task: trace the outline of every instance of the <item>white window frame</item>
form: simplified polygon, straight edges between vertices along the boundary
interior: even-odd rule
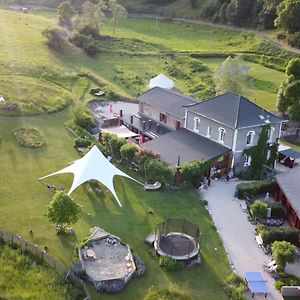
[[[273,138],[275,130],[274,126],[273,128],[272,126],[268,131],[268,142],[271,143],[273,142]]]
[[[226,130],[224,128],[220,127],[218,130],[219,134],[218,135],[218,142],[224,144],[225,140]]]
[[[207,137],[210,138],[211,136],[211,126],[208,126],[207,129]]]
[[[200,119],[198,117],[194,117],[193,121],[194,119],[194,127],[193,131],[199,133],[200,123]]]
[[[244,157],[245,157],[244,162],[244,167],[247,167],[251,165],[251,159],[252,161],[251,156],[249,156],[245,154]]]
[[[247,134],[246,142],[246,146],[253,146],[254,139],[255,133],[255,131],[249,131]],[[248,138],[250,135],[250,141],[248,144]]]

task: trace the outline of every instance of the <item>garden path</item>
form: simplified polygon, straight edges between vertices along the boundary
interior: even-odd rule
[[[240,276],[244,277],[245,272],[250,271],[256,271],[261,272],[266,279],[270,293],[267,297],[267,299],[274,300],[282,299],[279,293],[274,286],[274,280],[268,273],[263,271],[263,263],[271,258],[270,255],[266,255],[261,248],[259,248],[255,238],[255,226],[250,223],[247,218],[247,213],[243,212],[238,199],[234,198],[234,193],[236,186],[239,182],[235,181],[226,182],[224,181],[214,181],[213,179],[211,186],[208,190],[204,190],[202,194],[204,199],[208,201],[208,207],[218,231],[222,239],[231,263],[233,267]],[[263,295],[255,295],[255,299],[265,299]],[[246,296],[250,299],[252,299],[250,293]]]

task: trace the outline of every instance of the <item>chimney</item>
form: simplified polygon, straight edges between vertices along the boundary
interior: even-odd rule
[[[146,128],[146,121],[142,121],[143,127],[142,126],[143,130],[144,132]]]
[[[135,116],[131,115],[130,118],[130,123],[133,124],[133,117]]]
[[[149,131],[151,128],[152,122],[153,121],[149,120]]]
[[[160,124],[157,123],[156,125],[157,133],[159,133],[160,129]]]
[[[123,110],[120,110],[120,111],[119,115],[121,119],[123,116]]]

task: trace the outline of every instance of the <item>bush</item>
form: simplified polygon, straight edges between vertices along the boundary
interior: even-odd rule
[[[82,147],[86,148],[90,146],[91,146],[92,142],[90,139],[80,138],[76,138],[74,141],[74,146],[75,148]]]
[[[247,287],[244,281],[241,277],[234,273],[232,273],[225,279],[224,288],[226,293],[229,297],[230,299],[235,300],[245,300],[244,293],[246,291]]]
[[[94,124],[94,118],[93,114],[89,111],[87,107],[83,106],[77,106],[79,107],[75,107],[73,111],[74,122],[76,125],[81,127],[89,131],[93,128]]]
[[[271,245],[273,242],[278,241],[285,241],[289,242],[294,245],[299,245],[299,229],[287,227],[271,228],[264,225],[258,225],[256,229],[259,234],[260,234],[263,241],[265,245]]]
[[[62,31],[56,28],[52,29],[46,29],[41,33],[47,38],[47,42],[48,47],[56,51],[60,51],[64,48],[66,43],[62,36],[64,36],[63,35]]]
[[[271,216],[274,218],[280,218],[285,219],[286,217],[286,213],[284,208],[282,204],[280,203],[272,203],[271,206]]]
[[[267,215],[268,209],[268,205],[265,203],[260,201],[256,201],[250,206],[250,210],[251,212],[253,217],[261,219],[265,219]]]
[[[102,139],[106,147],[112,156],[116,158],[120,158],[120,150],[123,145],[127,143],[126,142],[124,138],[118,138],[117,135],[113,134],[106,133],[102,133]]]
[[[269,192],[269,193],[273,191],[275,184],[275,182],[273,181],[255,181],[257,182],[243,183],[238,184],[236,188],[238,191],[239,198],[244,198],[247,194],[250,195],[254,195],[263,194]]]
[[[147,177],[151,182],[155,182],[158,181],[164,184],[170,184],[173,179],[175,174],[175,170],[157,159],[151,159],[147,161],[146,167],[146,171]]]
[[[33,128],[19,128],[13,132],[18,144],[21,146],[29,148],[38,148],[43,146],[46,144],[46,140],[42,134],[37,130]]]
[[[277,280],[279,281],[275,281],[275,287],[278,291],[279,290],[283,287],[281,286],[299,286],[300,284],[300,278],[299,278],[295,276],[283,273],[279,273],[279,277],[281,277]]]
[[[296,33],[288,35],[287,40],[290,46],[291,45],[293,47],[300,48],[300,32],[296,32]]]
[[[101,90],[100,88],[92,88],[91,90],[90,88],[89,94],[93,95],[93,96]]]
[[[125,163],[127,163],[128,164],[134,160],[136,152],[138,151],[137,147],[134,145],[129,144],[125,144],[121,146],[120,150],[120,154],[123,159],[124,159]]]
[[[191,185],[195,187],[199,187],[201,181],[207,168],[207,164],[203,161],[193,161],[182,165],[181,170],[181,172],[187,185]]]
[[[159,265],[163,270],[168,271],[174,271],[182,269],[185,265],[184,262],[180,261],[177,261],[169,257],[161,256],[159,258]]]
[[[85,25],[80,28],[79,28],[78,32],[82,35],[84,35],[92,38],[96,40],[99,40],[100,39],[100,35],[98,30],[95,28],[88,25]]]
[[[77,33],[70,39],[70,41],[71,43],[75,45],[75,46],[84,50],[88,55],[93,56],[94,56],[100,51],[98,47],[97,43],[94,39],[83,34]]]
[[[286,263],[290,263],[294,262],[295,258],[295,256],[296,246],[286,241],[275,241],[272,245],[272,256],[276,262],[276,265],[282,270],[284,270]]]

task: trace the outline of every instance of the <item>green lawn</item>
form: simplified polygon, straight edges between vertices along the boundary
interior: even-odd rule
[[[195,299],[226,299],[221,286],[221,281],[230,270],[221,241],[217,234],[212,221],[198,200],[198,195],[194,192],[179,192],[163,191],[151,193],[144,192],[142,187],[129,180],[121,179],[116,180],[116,190],[123,204],[123,208],[119,208],[109,192],[105,191],[101,197],[97,198],[92,195],[88,196],[85,192],[85,187],[81,187],[73,193],[73,197],[83,208],[82,218],[74,227],[76,233],[75,237],[56,236],[54,225],[50,224],[44,216],[45,211],[52,195],[37,179],[42,176],[66,166],[66,164],[78,158],[76,151],[72,147],[72,138],[62,126],[69,113],[66,111],[47,116],[25,117],[0,117],[0,133],[2,137],[0,149],[0,163],[3,176],[0,188],[1,209],[0,211],[1,229],[17,233],[42,247],[47,246],[50,254],[59,259],[70,267],[74,260],[74,247],[88,234],[91,227],[98,226],[121,237],[123,241],[130,244],[134,251],[146,262],[147,272],[143,278],[133,280],[122,294],[118,295],[118,299],[141,299],[150,286],[167,286],[171,283],[177,283],[185,290],[191,292]],[[148,246],[144,244],[144,238],[155,229],[155,225],[169,217],[184,217],[191,221],[200,225],[202,234],[201,243],[201,256],[203,261],[200,267],[182,270],[175,273],[166,273],[160,269],[156,261],[147,251]],[[48,140],[47,146],[39,149],[28,149],[18,146],[12,134],[13,130],[24,125],[38,129]],[[72,176],[62,175],[47,179],[44,183],[70,186]],[[113,299],[113,296],[100,295],[94,299]],[[154,215],[148,214],[149,209],[153,211]],[[28,233],[33,229],[33,237]]]

